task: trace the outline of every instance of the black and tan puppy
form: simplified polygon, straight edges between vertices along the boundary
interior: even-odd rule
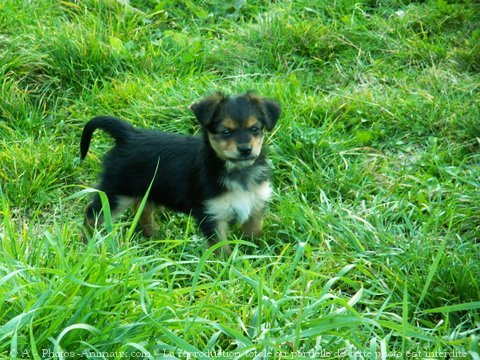
[[[152,183],[148,198],[139,221],[145,235],[152,236],[154,227],[153,216],[154,205],[159,205],[194,216],[210,244],[225,240],[229,225],[237,223],[242,225],[243,232],[248,235],[257,235],[261,232],[265,206],[271,195],[271,186],[269,180],[269,170],[263,148],[264,132],[274,127],[280,115],[280,105],[274,101],[249,93],[238,96],[226,96],[218,93],[190,106],[202,128],[202,136],[189,136],[135,128],[126,122],[112,117],[102,116],[90,120],[84,127],[80,146],[82,159],[86,157],[94,129],[102,129],[115,139],[117,145],[106,154],[103,164],[103,171],[98,188],[106,193],[113,215],[117,214],[132,204],[137,208]],[[102,222],[100,197],[96,194],[86,211],[85,227],[89,233],[97,222]],[[223,251],[229,253],[231,248],[224,246]]]

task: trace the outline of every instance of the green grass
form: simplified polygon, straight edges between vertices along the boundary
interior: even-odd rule
[[[480,359],[480,156],[480,3],[473,1],[317,1],[311,0],[195,1],[131,0],[127,7],[114,0],[56,1],[3,0],[0,9],[0,358],[65,358],[115,359],[143,356],[149,358],[206,358],[223,353],[223,358],[345,358],[360,359],[457,358]],[[266,218],[264,236],[252,242],[235,231],[228,240],[236,249],[228,259],[217,257],[204,243],[192,218],[168,212],[159,212],[160,233],[150,241],[131,231],[134,213],[113,221],[110,231],[95,233],[89,244],[82,244],[80,234],[83,212],[99,170],[101,155],[113,144],[107,137],[97,133],[87,160],[79,162],[79,139],[84,123],[95,114],[111,114],[127,119],[138,126],[194,134],[199,129],[187,105],[216,90],[237,94],[248,89],[279,100],[284,110],[278,126],[268,139],[275,194]]]

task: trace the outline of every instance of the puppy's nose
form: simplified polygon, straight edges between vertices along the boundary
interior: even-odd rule
[[[250,155],[252,151],[252,146],[248,145],[241,145],[243,146],[238,146],[238,151],[240,155],[245,157]]]

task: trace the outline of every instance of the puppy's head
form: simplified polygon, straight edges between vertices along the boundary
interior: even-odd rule
[[[261,152],[264,136],[264,131],[273,129],[280,115],[281,109],[278,103],[272,100],[260,97],[249,92],[242,95],[229,97],[219,93],[191,105],[191,109],[207,135],[210,145],[219,158],[229,163],[232,168],[243,168],[253,164]]]

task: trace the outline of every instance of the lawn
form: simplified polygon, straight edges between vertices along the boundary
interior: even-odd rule
[[[0,359],[40,359],[205,358],[256,359],[334,358],[341,359],[480,359],[480,3],[475,1],[343,0],[240,0],[221,2],[210,0],[64,0],[1,0],[0,11]],[[150,240],[133,231],[131,212],[96,232],[86,245],[80,240],[83,214],[99,172],[102,155],[113,145],[108,136],[96,132],[88,157],[80,163],[78,146],[83,125],[94,115],[107,114],[121,117],[140,127],[190,134],[200,131],[188,105],[218,90],[236,95],[248,90],[278,100],[284,110],[276,128],[266,138],[273,174],[274,195],[266,216],[263,236],[253,241],[235,230],[228,238],[234,252],[223,258],[207,248],[192,218],[166,211],[157,211],[159,233]]]

